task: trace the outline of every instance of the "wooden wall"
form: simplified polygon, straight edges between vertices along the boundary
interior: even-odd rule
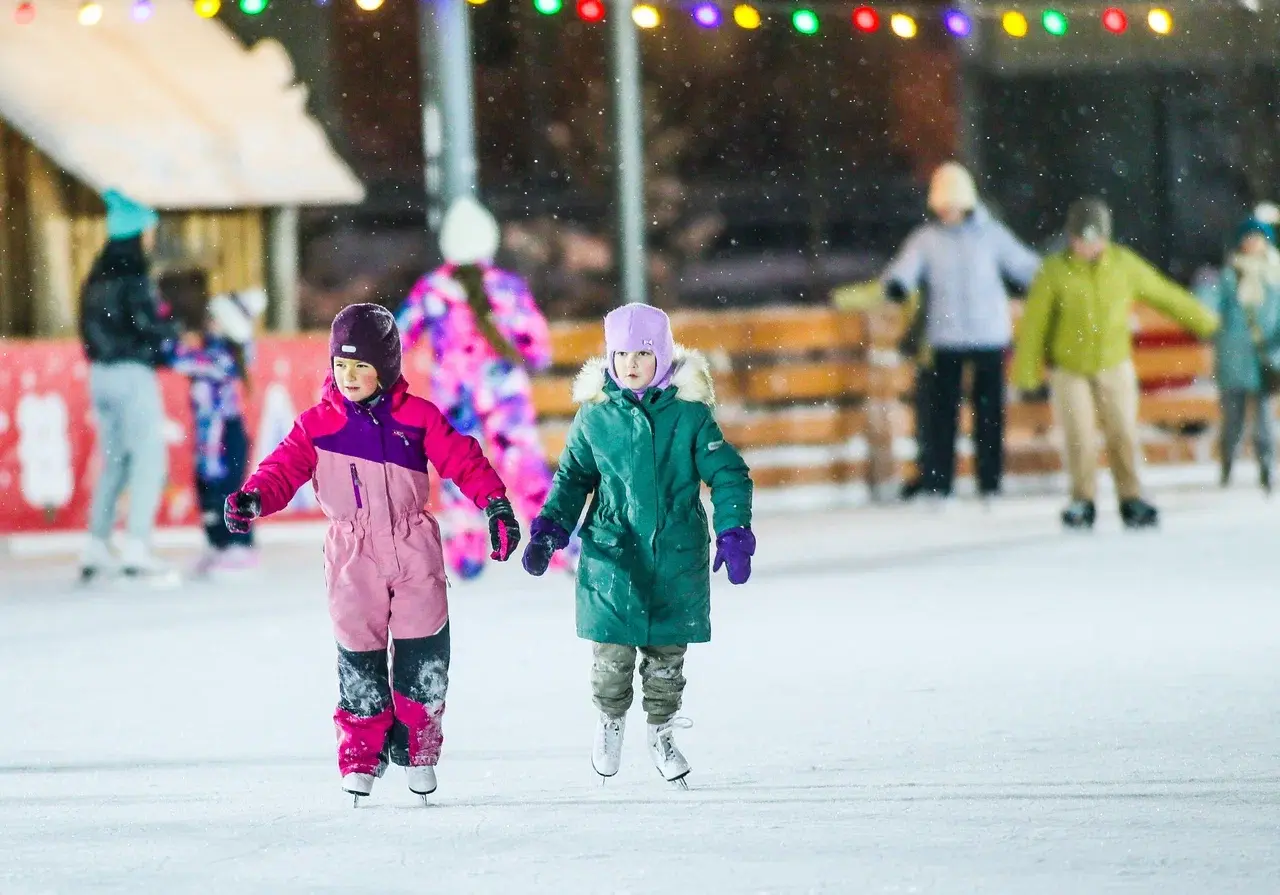
[[[96,193],[57,168],[47,157],[0,120],[0,336],[63,336],[74,333],[80,287],[106,239],[105,211]],[[264,211],[256,208],[163,213],[159,237],[157,266],[203,266],[210,272],[210,288],[215,292],[265,285]]]

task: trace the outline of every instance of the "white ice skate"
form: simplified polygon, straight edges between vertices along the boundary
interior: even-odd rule
[[[421,797],[425,805],[427,802],[426,797],[434,792],[437,787],[437,780],[434,767],[428,766],[421,766],[417,767],[406,767],[406,772],[408,787],[412,793]]]
[[[116,572],[117,566],[117,561],[107,542],[91,536],[85,545],[81,558],[80,580],[82,584],[89,584],[110,576]]]
[[[343,790],[353,796],[353,807],[358,805],[359,799],[370,795],[376,778],[374,774],[350,773],[343,776],[341,784]]]
[[[602,778],[608,778],[617,774],[620,768],[621,754],[626,722],[625,716],[613,718],[602,712],[598,718],[592,752],[592,766]]]
[[[686,777],[690,771],[689,764],[674,742],[675,729],[687,729],[692,727],[692,722],[688,718],[676,717],[660,725],[648,724],[648,740],[650,753],[656,767],[666,780],[682,788],[687,789]]]
[[[120,571],[125,578],[146,582],[155,586],[172,587],[181,584],[181,575],[177,570],[154,555],[146,544],[134,539],[128,539],[122,545],[120,553]]]

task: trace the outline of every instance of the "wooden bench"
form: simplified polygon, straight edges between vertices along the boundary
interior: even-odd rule
[[[727,438],[747,454],[758,486],[884,480],[911,473],[910,441],[914,431],[910,397],[915,369],[895,352],[903,324],[898,308],[890,306],[863,313],[788,307],[726,312],[676,312],[671,316],[678,343],[703,351],[712,363],[719,405],[718,416]],[[1211,388],[1197,387],[1144,392],[1140,411],[1147,462],[1185,462],[1204,453],[1204,431],[1217,422],[1217,400]],[[573,377],[584,362],[603,353],[602,325],[596,322],[553,324],[553,369],[535,379],[534,392],[547,456],[558,459],[575,407],[570,396]],[[1180,337],[1178,325],[1143,308],[1135,314],[1135,365],[1141,383],[1206,382],[1212,371],[1212,348]],[[1013,473],[1047,473],[1061,466],[1048,403],[1014,403],[1008,408],[1006,450],[1008,470]],[[961,450],[960,473],[967,474],[972,459]],[[964,410],[962,432],[971,431],[971,414]]]

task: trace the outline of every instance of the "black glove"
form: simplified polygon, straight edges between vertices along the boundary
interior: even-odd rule
[[[509,500],[505,497],[496,497],[491,499],[485,509],[488,522],[492,552],[489,558],[506,562],[515,551],[521,539],[520,527]]]
[[[224,506],[224,524],[231,533],[242,534],[249,532],[254,520],[262,515],[261,499],[259,493],[252,491],[237,491],[227,497]]]
[[[570,539],[569,533],[559,525],[544,517],[540,516],[533,521],[531,528],[531,537],[522,559],[522,565],[527,572],[535,576],[542,576],[547,570],[554,552],[567,546]]]

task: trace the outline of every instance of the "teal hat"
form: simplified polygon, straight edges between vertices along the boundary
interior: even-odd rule
[[[1262,221],[1251,217],[1238,227],[1236,234],[1237,245],[1252,233],[1259,233],[1274,245],[1276,241],[1276,235],[1274,227]]]
[[[108,239],[123,239],[140,235],[158,224],[159,216],[153,209],[132,200],[116,190],[112,189],[105,192],[102,197],[106,206]]]

